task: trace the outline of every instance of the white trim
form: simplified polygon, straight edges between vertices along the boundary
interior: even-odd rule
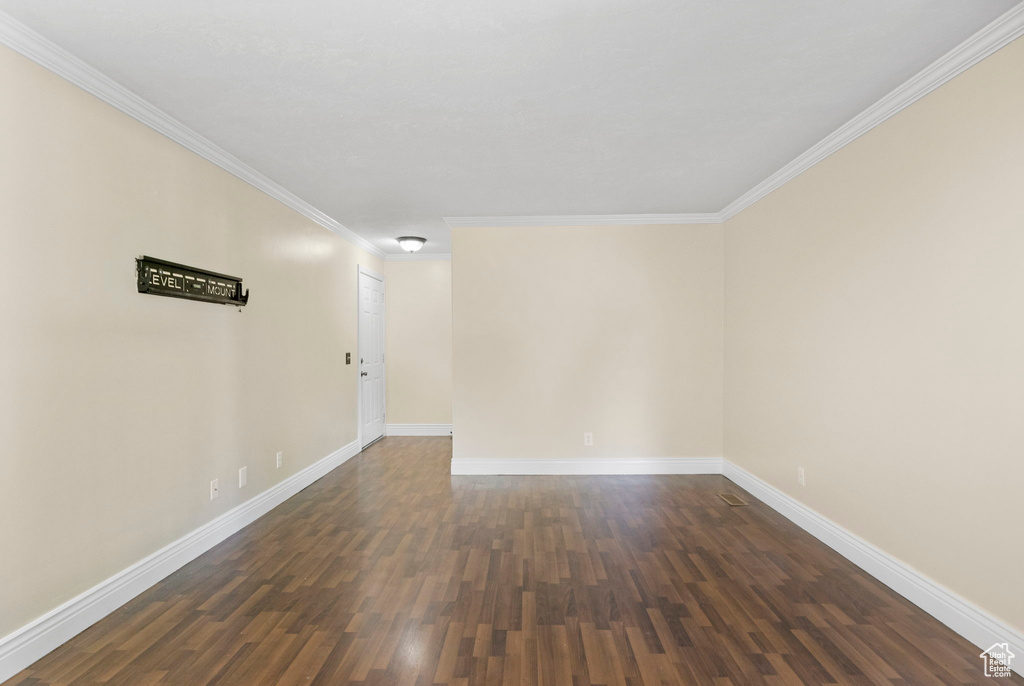
[[[831,155],[918,100],[1024,34],[1024,2],[1015,6],[852,119],[781,169],[735,200],[718,213],[722,221],[726,221],[816,164]]]
[[[0,10],[0,43],[10,48],[200,156],[213,163],[313,221],[375,256],[385,258],[384,251],[278,184],[150,103]]]
[[[1024,34],[1024,2],[1015,6],[772,175],[719,211],[710,213],[443,217],[449,227],[507,227],[584,225],[721,224],[919,99]],[[450,255],[433,257],[387,254],[376,246],[130,91],[8,15],[0,11],[0,42],[215,164],[375,256],[388,261],[423,259],[450,259]]]
[[[452,424],[385,424],[385,436],[452,436]]]
[[[418,253],[389,254],[383,259],[386,261],[451,261],[451,253],[435,254],[425,254],[417,252]]]
[[[1008,642],[1015,653],[1024,654],[1024,634],[885,552],[724,458],[614,458],[546,460],[533,458],[502,459],[452,458],[451,475],[686,474],[721,474],[843,556],[967,640],[982,649],[998,642]],[[1013,671],[1024,675],[1019,663]]]
[[[1009,642],[1017,654],[1024,654],[1024,634],[897,559],[750,473],[727,460],[723,460],[723,475],[827,545],[875,578],[917,606],[978,647],[984,649],[997,642]],[[1013,669],[1019,674],[1024,674],[1019,665]]]
[[[847,145],[926,95],[1018,38],[1024,35],[1024,2],[1016,5],[806,151],[716,213],[665,214],[529,216],[444,217],[445,222],[452,228],[599,225],[701,224],[719,224],[727,221],[797,176]]]
[[[383,275],[362,265],[357,265],[357,272],[356,304],[357,310],[357,366],[357,413],[357,441],[361,449],[367,446],[363,443],[362,430],[363,426],[362,419],[362,357],[360,353],[361,339],[361,311],[359,285],[359,276],[365,275],[380,281],[384,300],[382,309],[383,343],[384,348],[382,377],[384,410],[385,430],[381,437],[387,436],[386,425],[386,396],[387,390],[386,375],[387,371],[386,358],[386,310],[387,306],[386,285],[386,279]]]
[[[452,228],[556,226],[611,226],[634,225],[721,224],[722,219],[719,213],[691,213],[689,214],[630,214],[584,215],[516,216],[489,216],[443,217],[444,221]]]
[[[23,627],[0,639],[0,682],[5,681],[197,557],[206,552],[328,473],[359,452],[358,443],[352,442],[258,495],[111,577]]]
[[[1016,653],[1024,652],[1024,634],[743,469],[723,458],[606,458],[552,461],[535,459],[493,460],[458,458],[452,460],[452,475],[546,474],[722,474],[914,604],[981,649],[998,642],[1008,642]],[[0,640],[0,682],[9,678],[266,513],[359,453],[359,443],[355,441],[113,576]],[[1013,671],[1023,674],[1019,665]]]
[[[365,274],[371,277],[381,281],[383,284],[385,281],[385,276],[363,265],[358,265],[358,274]]]
[[[772,175],[719,211],[710,213],[443,217],[449,227],[487,227],[721,224],[919,99],[1024,34],[1024,2],[1015,6]],[[222,168],[373,255],[387,261],[425,259],[450,259],[450,255],[440,256],[389,255],[373,244],[119,84],[6,14],[0,11],[0,42]]]
[[[451,475],[621,475],[662,474],[721,474],[721,457],[667,457],[645,458],[630,457],[626,458],[587,458],[550,460],[534,458],[497,459],[453,458],[451,464]]]

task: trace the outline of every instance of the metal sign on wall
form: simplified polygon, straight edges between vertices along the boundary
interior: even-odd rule
[[[142,293],[239,306],[246,306],[249,296],[247,289],[243,295],[241,278],[208,271],[146,256],[136,258],[138,291]]]

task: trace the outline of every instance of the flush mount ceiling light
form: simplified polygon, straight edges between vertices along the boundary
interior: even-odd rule
[[[413,253],[421,249],[426,242],[425,238],[413,236],[404,236],[397,239],[397,240],[402,249],[410,253]]]

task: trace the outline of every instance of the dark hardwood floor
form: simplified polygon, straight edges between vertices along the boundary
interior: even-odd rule
[[[714,476],[450,477],[450,439],[446,438],[386,438],[13,678],[8,684],[143,684],[472,685],[653,686],[663,684],[985,684],[977,649],[722,477]],[[724,491],[742,494],[751,506],[730,507],[716,495]]]

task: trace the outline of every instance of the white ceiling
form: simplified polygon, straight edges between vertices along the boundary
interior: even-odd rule
[[[445,216],[711,213],[718,211],[1015,4],[1015,0],[527,0],[503,3],[474,0],[46,0],[0,0],[4,11],[146,99],[387,252],[401,252],[393,238],[407,233],[428,237],[424,252],[448,253],[450,242]]]

